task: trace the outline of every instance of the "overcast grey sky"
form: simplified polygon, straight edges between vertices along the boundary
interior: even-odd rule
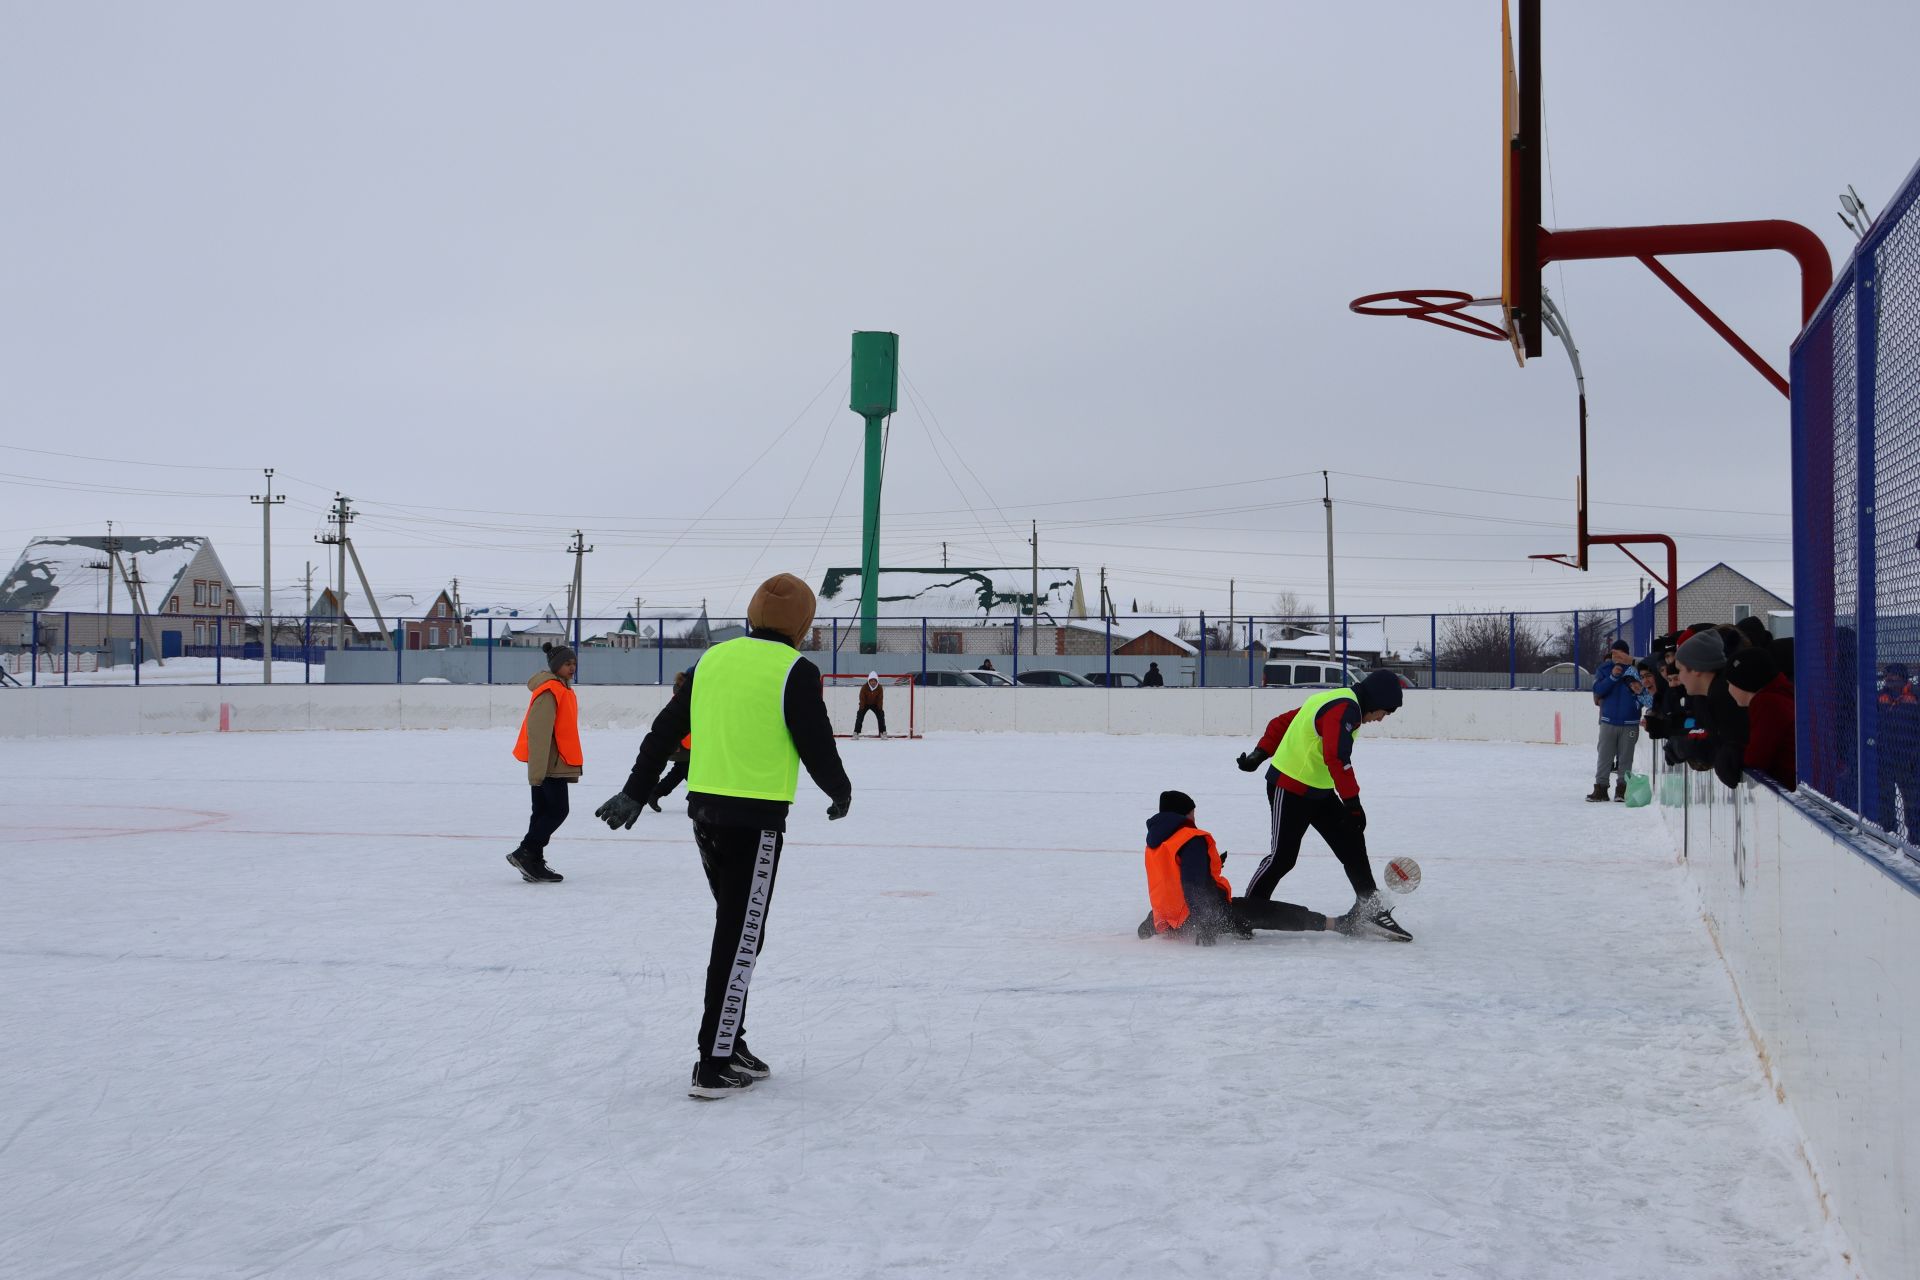
[[[1108,570],[1119,602],[1195,608],[1261,607],[1283,588],[1325,600],[1319,470],[1334,471],[1342,610],[1563,607],[1629,600],[1638,571],[1606,550],[1587,576],[1523,559],[1570,546],[1575,455],[1571,377],[1557,352],[1521,371],[1502,346],[1346,312],[1352,295],[1402,286],[1498,290],[1498,4],[1491,0],[1322,5],[458,3],[6,3],[0,51],[0,542],[99,530],[211,534],[237,580],[258,580],[257,467],[277,466],[292,500],[276,514],[276,580],[297,577],[336,487],[362,502],[355,538],[378,590],[436,587],[457,574],[469,602],[562,600],[571,530],[586,530],[589,608],[698,603],[734,610],[765,573],[857,563],[860,421],[844,409],[848,334],[869,327],[902,334],[903,404],[891,428],[882,558],[900,564],[1026,563],[1026,521],[1039,518],[1044,562]],[[1920,155],[1913,72],[1920,5],[1838,2],[1549,5],[1544,35],[1551,226],[1789,217],[1848,252],[1834,197],[1851,182],[1877,211]],[[1676,532],[1688,575],[1723,559],[1790,594],[1788,406],[1638,264],[1580,262],[1547,273],[1579,336],[1592,396],[1595,530]],[[1783,254],[1669,263],[1782,369],[1797,323],[1797,276]],[[87,461],[27,449],[207,470]]]

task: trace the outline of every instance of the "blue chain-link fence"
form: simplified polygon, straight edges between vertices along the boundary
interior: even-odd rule
[[[1798,763],[1801,785],[1909,843],[1920,842],[1920,697],[1911,681],[1920,674],[1920,166],[1916,168],[1837,278],[1835,286],[1794,347],[1791,366],[1795,568]]]
[[[1033,686],[1287,687],[1344,684],[1375,668],[1396,671],[1410,688],[1586,690],[1610,641],[1625,638],[1638,654],[1651,644],[1653,612],[1651,596],[1630,606],[1554,612],[1523,611],[1345,616],[1329,619],[1210,614],[1095,617],[890,617],[879,620],[876,652],[862,652],[856,619],[819,619],[801,647],[825,673],[911,675],[924,684],[967,687],[1012,682]],[[745,632],[745,619],[696,617],[545,618],[384,618],[385,633],[371,622],[285,615],[271,626],[273,681],[280,683],[399,683],[518,684],[543,667],[542,643],[566,643],[577,649],[582,684],[663,684],[694,664],[709,646]],[[0,611],[0,685],[51,686],[260,683],[267,677],[263,630],[257,619],[223,616]]]

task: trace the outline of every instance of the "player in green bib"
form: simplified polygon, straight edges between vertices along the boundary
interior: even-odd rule
[[[1369,862],[1364,835],[1366,819],[1351,761],[1353,734],[1364,724],[1377,722],[1401,708],[1403,692],[1397,675],[1375,670],[1354,689],[1333,689],[1312,694],[1301,707],[1273,719],[1255,749],[1238,756],[1238,766],[1249,773],[1268,762],[1267,784],[1270,813],[1270,851],[1245,889],[1247,900],[1270,901],[1279,882],[1296,864],[1307,829],[1317,830],[1341,862],[1356,896],[1354,907],[1334,923],[1350,935],[1412,941],[1382,901]]]
[[[816,666],[796,651],[811,632],[816,600],[810,588],[793,575],[779,574],[761,585],[748,605],[749,634],[709,648],[651,725],[625,787],[595,812],[613,829],[630,828],[647,805],[673,752],[691,735],[687,804],[697,846],[715,903],[715,921],[706,976],[706,994],[690,1097],[721,1099],[771,1074],[769,1066],[746,1048],[744,1028],[749,983],[762,947],[786,823],[802,766],[832,802],[826,814],[836,820],[848,814],[852,789],[837,752]]]

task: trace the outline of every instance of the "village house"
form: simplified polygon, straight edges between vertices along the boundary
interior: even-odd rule
[[[42,651],[105,651],[107,660],[130,659],[137,625],[143,652],[160,657],[177,656],[192,646],[210,646],[227,627],[243,625],[242,605],[209,538],[191,536],[81,535],[37,538],[28,544],[0,584],[0,644],[27,647],[37,642]]]

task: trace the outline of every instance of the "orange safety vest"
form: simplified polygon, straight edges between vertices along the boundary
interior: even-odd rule
[[[1220,854],[1212,834],[1187,825],[1159,845],[1146,847],[1145,860],[1150,899],[1157,933],[1181,928],[1190,914],[1182,886],[1178,857],[1179,849],[1197,834],[1206,840],[1213,881],[1231,898],[1231,885],[1223,874]]]
[[[562,760],[569,765],[579,767],[584,765],[578,730],[577,694],[557,678],[548,681],[533,690],[527,713],[523,717],[513,754],[518,761],[527,762],[529,755],[527,725],[533,702],[544,693],[551,692],[556,702],[556,715],[554,725],[554,741]]]

